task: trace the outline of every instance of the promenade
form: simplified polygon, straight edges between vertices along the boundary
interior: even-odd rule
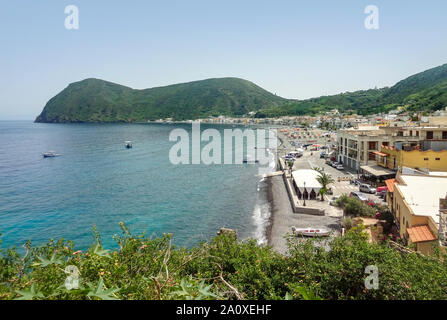
[[[354,175],[350,172],[338,170],[326,164],[324,159],[320,159],[320,151],[314,151],[306,150],[302,157],[295,160],[293,170],[306,169],[311,169],[318,167],[323,168],[326,173],[330,174],[335,181],[331,186],[334,194],[324,196],[324,201],[320,201],[320,197],[316,200],[306,200],[306,207],[323,210],[325,214],[320,216],[294,212],[286,187],[283,176],[276,174],[268,179],[269,183],[269,197],[271,205],[271,224],[267,233],[268,243],[277,251],[281,253],[287,253],[287,237],[297,241],[295,237],[290,238],[292,225],[299,228],[315,227],[326,228],[334,231],[334,235],[338,234],[343,214],[342,210],[337,207],[329,205],[330,198],[344,194],[348,194],[353,191],[358,191],[358,187],[351,184],[347,181],[338,181],[338,178],[349,178]],[[288,138],[278,130],[278,138],[283,142],[277,152],[279,157],[283,156],[292,150],[296,150],[295,146],[291,145]],[[318,138],[316,143],[324,146],[326,139]],[[381,201],[380,199],[372,195],[369,197],[376,201]],[[318,136],[321,130],[316,129],[314,134]],[[299,205],[303,205],[302,201],[298,199]],[[307,143],[305,140],[299,143]]]

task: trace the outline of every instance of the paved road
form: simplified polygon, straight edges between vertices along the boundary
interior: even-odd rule
[[[320,208],[325,210],[325,216],[317,216],[293,213],[285,186],[280,176],[276,176],[269,178],[272,184],[271,189],[273,196],[272,210],[273,216],[270,239],[269,243],[278,251],[283,253],[287,253],[287,243],[286,236],[290,235],[292,225],[299,228],[312,227],[324,227],[335,231],[339,231],[339,224],[343,215],[342,209],[329,205],[329,201],[331,197],[349,193],[353,191],[358,191],[358,186],[353,185],[346,181],[338,182],[338,177],[350,177],[355,175],[349,172],[338,170],[326,164],[324,159],[320,159],[320,155],[321,151],[309,151],[304,152],[303,156],[295,161],[293,169],[312,169],[317,166],[322,168],[334,178],[336,182],[331,186],[334,192],[334,196],[325,195],[325,201],[316,200],[306,201],[307,206]],[[283,140],[287,152],[297,149],[290,144],[285,136],[279,133],[279,137]],[[378,201],[383,201],[374,195],[368,195],[368,198]],[[284,151],[281,145],[279,155],[283,157]],[[295,242],[298,238],[292,238]],[[324,145],[324,143],[320,142],[318,144]],[[315,131],[317,136],[319,131]]]
[[[357,178],[357,176],[353,171],[338,170],[325,163],[325,159],[320,159],[320,153],[324,150],[314,151],[307,150],[302,157],[296,160],[294,164],[293,170],[304,169],[312,169],[316,167],[323,168],[325,172],[329,174],[334,178],[335,182],[332,187],[334,194],[331,196],[327,195],[325,197],[326,201],[328,202],[332,196],[340,196],[340,195],[349,193],[355,191],[359,191],[359,187],[349,183],[348,181],[337,182],[339,177],[346,178],[348,177]],[[335,142],[335,134],[330,138],[331,142],[328,142],[328,138],[317,137],[317,136],[326,132],[319,129],[310,130],[311,139],[315,136],[317,141],[316,143],[322,145],[330,144]],[[372,200],[379,203],[384,203],[384,200],[375,195],[367,194],[367,197]],[[284,140],[287,140],[286,146],[292,150],[296,149],[290,143],[289,139],[284,136]],[[306,143],[306,139],[302,140],[296,139],[295,142],[300,143]],[[331,207],[326,209],[330,211],[333,211]]]
[[[269,245],[272,245],[275,250],[281,253],[286,254],[288,250],[288,238],[298,241],[297,237],[291,237],[291,227],[305,228],[310,227],[319,228],[323,227],[331,230],[338,231],[340,221],[340,217],[332,216],[318,216],[302,214],[298,214],[293,212],[283,179],[281,176],[275,176],[270,178],[271,187],[270,186],[273,197],[272,206],[272,212],[273,216]]]

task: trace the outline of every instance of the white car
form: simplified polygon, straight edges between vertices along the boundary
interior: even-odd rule
[[[369,185],[365,184],[361,184],[359,188],[359,191],[366,193],[374,194],[376,193],[376,189],[372,187]]]
[[[339,170],[344,170],[344,168],[342,164],[338,164],[338,166],[337,164],[335,168]]]

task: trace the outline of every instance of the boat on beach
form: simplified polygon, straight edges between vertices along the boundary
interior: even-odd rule
[[[324,237],[329,235],[330,234],[330,230],[323,228],[314,228],[310,227],[306,228],[297,228],[294,226],[292,226],[292,230],[293,234],[297,236],[299,235],[311,237]]]
[[[53,151],[48,151],[50,152],[46,152],[41,155],[45,158],[48,158],[57,157],[61,155]]]

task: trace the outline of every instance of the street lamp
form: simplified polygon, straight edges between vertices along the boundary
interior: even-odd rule
[[[305,203],[306,197],[305,196],[305,192],[307,192],[305,186],[306,188],[306,184],[304,180],[304,190],[303,195],[304,201],[303,206],[306,206],[306,201]]]

